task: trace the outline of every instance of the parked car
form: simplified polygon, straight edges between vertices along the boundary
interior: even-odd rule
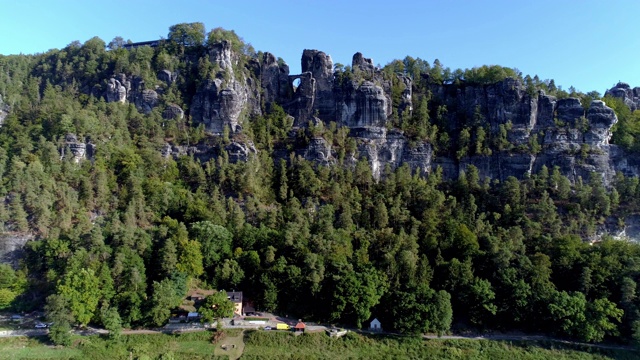
[[[40,329],[47,328],[48,326],[47,324],[41,323],[37,323],[35,326],[35,328]]]
[[[264,327],[264,330],[272,330],[272,327],[271,326],[268,326]]]

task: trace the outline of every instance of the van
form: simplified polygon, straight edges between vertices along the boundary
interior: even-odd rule
[[[279,323],[276,325],[276,329],[279,330],[289,330],[290,328],[290,326],[286,324],[282,323]]]

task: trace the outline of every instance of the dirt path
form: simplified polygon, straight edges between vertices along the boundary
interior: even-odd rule
[[[222,356],[228,356],[230,360],[235,360],[239,359],[242,355],[245,347],[244,340],[244,329],[239,335],[231,337],[229,336],[220,341],[216,346],[214,354]]]

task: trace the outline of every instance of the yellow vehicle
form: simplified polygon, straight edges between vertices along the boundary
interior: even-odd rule
[[[276,325],[276,329],[279,330],[289,330],[290,328],[290,326],[286,324],[282,323],[279,323]]]

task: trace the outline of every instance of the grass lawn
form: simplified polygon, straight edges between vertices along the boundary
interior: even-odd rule
[[[18,337],[4,338],[0,339],[0,359],[69,359],[80,358],[82,355],[82,351],[74,348],[59,348],[49,345],[47,336],[41,337]]]
[[[573,348],[551,343],[533,342],[514,342],[479,340],[425,340],[421,338],[359,335],[351,332],[341,338],[331,338],[323,333],[305,334],[298,336],[289,333],[275,332],[246,331],[243,360],[260,359],[407,359],[503,359],[508,360],[525,359],[640,359],[640,352],[615,350],[602,350],[591,348]]]
[[[629,350],[606,350],[582,346],[572,346],[549,342],[518,342],[512,341],[423,339],[415,337],[401,337],[378,335],[361,335],[351,332],[341,338],[331,338],[324,333],[308,333],[296,336],[289,332],[225,329],[226,336],[215,345],[211,343],[212,332],[207,331],[177,335],[154,334],[150,335],[123,335],[119,341],[109,341],[98,336],[74,337],[72,346],[64,348],[51,346],[46,337],[17,337],[0,339],[0,359],[80,359],[84,360],[119,359],[149,360],[153,359],[170,360],[186,359],[191,360],[213,360],[228,359],[232,360],[273,359],[445,359],[489,359],[494,360],[545,359],[640,359],[640,352]],[[223,350],[220,345],[227,345],[228,350]]]
[[[143,360],[160,359],[175,360],[179,359],[200,360],[227,359],[228,357],[219,357],[214,354],[216,346],[211,343],[211,332],[205,331],[204,332],[190,333],[178,335],[157,334],[151,335],[123,335],[119,341],[109,341],[99,336],[92,336],[86,337],[74,336],[72,345],[68,347],[55,347],[50,345],[46,337],[31,338],[23,337],[4,338],[0,339],[0,359],[44,359],[95,360],[130,359]]]

